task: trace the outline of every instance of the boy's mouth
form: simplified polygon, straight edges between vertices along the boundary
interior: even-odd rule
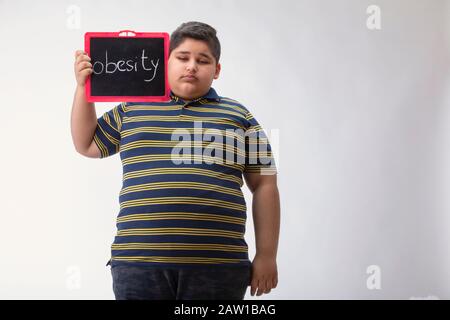
[[[183,76],[182,79],[186,81],[194,81],[198,79],[194,76],[192,75],[185,75],[187,76]]]

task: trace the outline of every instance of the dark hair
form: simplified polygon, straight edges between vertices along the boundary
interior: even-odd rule
[[[171,34],[170,39],[169,55],[175,49],[187,38],[191,38],[204,41],[206,42],[214,57],[217,64],[219,61],[221,48],[220,43],[216,35],[216,30],[209,25],[201,22],[194,21],[190,21],[182,24]]]

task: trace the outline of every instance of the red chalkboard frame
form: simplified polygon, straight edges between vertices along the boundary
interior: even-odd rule
[[[88,77],[85,88],[86,97],[88,102],[147,102],[151,101],[158,102],[166,101],[170,100],[170,90],[168,80],[168,63],[169,41],[169,34],[164,32],[137,32],[130,30],[124,30],[117,32],[85,32],[85,51],[90,57],[90,40],[93,38],[122,38],[126,37],[141,38],[164,38],[164,61],[165,68],[164,72],[165,76],[165,94],[162,96],[91,96],[91,76]]]

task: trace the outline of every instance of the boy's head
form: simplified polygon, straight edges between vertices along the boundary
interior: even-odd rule
[[[211,85],[213,80],[218,78],[220,72],[221,66],[219,62],[220,54],[220,43],[216,35],[216,30],[207,24],[199,22],[189,22],[181,24],[171,35],[170,40],[168,68],[168,79],[171,90],[178,96],[186,100],[193,100],[207,93]]]

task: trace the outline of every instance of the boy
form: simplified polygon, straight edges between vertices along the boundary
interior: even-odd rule
[[[71,127],[74,145],[78,153],[90,158],[104,158],[120,151],[123,168],[123,185],[120,195],[120,210],[117,220],[118,231],[113,244],[110,263],[115,299],[244,299],[247,286],[251,285],[251,294],[259,296],[278,286],[276,258],[279,232],[280,209],[275,167],[270,145],[261,127],[246,108],[234,100],[217,95],[210,83],[220,75],[220,44],[214,28],[201,22],[188,22],[181,25],[171,34],[168,67],[171,101],[160,103],[121,103],[97,119],[94,104],[86,101],[84,88],[87,77],[93,72],[90,58],[82,51],[76,51],[75,71],[77,86],[72,109]],[[243,184],[242,175],[253,195],[253,213],[256,242],[256,255],[251,263],[248,258],[248,248],[244,238],[246,217],[246,205],[241,189]],[[238,147],[228,142],[224,150],[222,142],[194,141],[194,147],[200,145],[194,153],[178,157],[179,136],[191,138],[199,130],[203,134],[219,133],[223,136],[236,138]],[[183,142],[181,151],[192,150]]]

